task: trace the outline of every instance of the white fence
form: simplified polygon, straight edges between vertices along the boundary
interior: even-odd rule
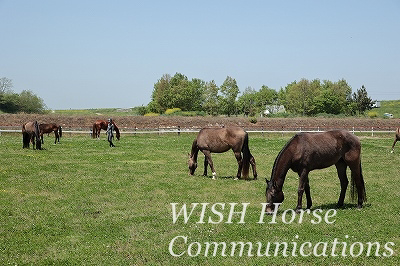
[[[200,128],[178,128],[167,128],[145,129],[134,129],[120,130],[120,134],[128,135],[145,134],[161,134],[174,133],[179,135],[181,133],[196,133],[200,131]],[[289,133],[294,134],[302,132],[321,132],[331,130],[331,128],[324,128],[320,127],[311,130],[299,127],[299,128],[290,130],[276,129],[278,130],[264,129],[244,129],[249,133],[258,133],[265,134],[263,133],[278,134],[285,134]],[[372,136],[377,133],[384,133],[388,134],[395,133],[395,128],[392,130],[381,130],[379,129],[377,130],[372,127],[370,128],[357,129],[353,127],[354,128],[346,129],[354,134],[358,133],[369,134]],[[86,134],[91,135],[92,132],[87,130],[63,130],[63,134]],[[0,128],[0,135],[3,133],[21,133],[21,129],[4,129]]]

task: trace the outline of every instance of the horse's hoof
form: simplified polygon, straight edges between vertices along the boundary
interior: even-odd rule
[[[239,178],[237,177],[235,178],[233,179],[235,180],[239,180]]]
[[[298,214],[302,212],[302,208],[296,208],[295,212]]]
[[[213,175],[212,180],[216,180],[215,175],[214,177]]]

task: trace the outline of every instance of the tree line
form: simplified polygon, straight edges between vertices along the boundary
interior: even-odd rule
[[[336,82],[316,79],[312,80],[302,79],[298,81],[294,81],[278,91],[265,85],[258,90],[248,87],[239,95],[240,90],[235,79],[228,75],[222,85],[218,86],[214,80],[208,82],[195,78],[191,80],[181,73],[177,73],[173,76],[165,73],[154,85],[150,103],[146,106],[142,106],[139,111],[142,115],[148,112],[163,114],[167,109],[178,108],[184,111],[193,111],[202,112],[212,115],[225,115],[229,116],[243,114],[247,116],[255,116],[264,112],[267,106],[284,106],[287,113],[306,116],[312,116],[320,113],[353,115],[362,114],[371,109],[375,102],[368,96],[367,89],[363,86],[354,93],[346,80],[342,79]]]
[[[18,113],[22,112],[27,113],[43,113],[47,110],[43,100],[32,92],[28,90],[24,90],[20,93],[13,92],[13,87],[12,80],[3,76],[0,80],[0,111],[8,113]]]

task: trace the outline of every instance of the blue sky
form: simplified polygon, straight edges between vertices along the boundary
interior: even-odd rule
[[[50,109],[75,109],[117,107],[124,108],[149,104],[154,84],[165,74],[182,73],[190,79],[197,78],[207,81],[215,80],[218,86],[229,76],[236,80],[242,92],[247,86],[259,90],[263,84],[277,90],[296,80],[303,78],[337,81],[344,78],[355,91],[364,84],[371,98],[381,100],[400,99],[400,1],[337,1],[217,1],[86,1],[82,0],[56,1],[0,0],[0,77],[12,78],[15,92],[30,90],[43,99]]]

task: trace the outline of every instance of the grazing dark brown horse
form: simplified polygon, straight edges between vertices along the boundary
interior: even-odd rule
[[[392,146],[392,150],[391,153],[395,152],[394,151],[394,147],[396,143],[396,142],[400,140],[400,128],[397,128],[395,136],[395,138],[394,142]]]
[[[100,138],[100,133],[101,129],[106,130],[107,130],[108,122],[104,120],[98,120],[93,124],[92,131],[92,138]],[[114,121],[113,120],[114,129],[116,132],[116,136],[117,140],[120,140],[120,132]]]
[[[257,179],[256,165],[255,160],[250,151],[248,145],[248,133],[241,128],[237,127],[230,127],[226,128],[203,128],[199,133],[197,137],[193,142],[191,152],[189,155],[189,159],[188,163],[189,167],[189,174],[193,175],[197,167],[197,159],[199,150],[205,155],[204,166],[204,176],[207,176],[207,168],[210,164],[214,180],[216,175],[216,174],[211,157],[211,153],[222,153],[232,149],[238,162],[238,167],[237,178],[240,178],[242,174],[244,178],[248,178],[250,163],[252,166],[254,179]]]
[[[267,203],[266,212],[272,213],[274,209],[274,203],[282,203],[284,199],[284,195],[282,190],[286,174],[290,168],[299,175],[298,197],[297,209],[299,212],[302,207],[302,196],[304,191],[306,192],[307,204],[307,209],[310,209],[312,205],[308,175],[311,170],[327,168],[332,165],[336,166],[341,188],[340,196],[336,207],[342,207],[343,205],[348,183],[346,172],[348,166],[351,171],[352,199],[354,196],[354,184],[356,185],[358,196],[358,208],[361,208],[364,201],[366,201],[366,195],[361,166],[361,144],[359,140],[356,136],[345,130],[334,130],[322,133],[300,133],[294,136],[283,148],[278,155],[274,163],[270,181],[267,180],[266,197]]]
[[[40,130],[37,121],[33,121],[35,122],[29,122],[25,124],[22,126],[23,144],[23,148],[29,148],[30,143],[31,141],[33,145],[33,149],[35,149],[35,142],[36,144],[36,149],[40,150],[42,149],[41,145],[40,136]]]
[[[41,143],[44,144],[43,138],[43,134],[46,133],[50,134],[48,133],[54,132],[55,136],[55,140],[54,144],[61,142],[60,141],[61,136],[62,138],[62,127],[54,123],[49,123],[51,124],[39,124],[40,133]]]

